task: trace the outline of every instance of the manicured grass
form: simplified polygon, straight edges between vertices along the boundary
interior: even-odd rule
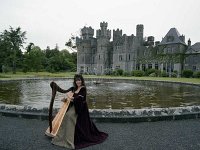
[[[0,80],[14,79],[21,78],[27,78],[48,77],[48,78],[55,77],[72,77],[77,73],[73,72],[61,72],[57,73],[41,72],[29,72],[25,73],[21,72],[17,72],[16,74],[8,73],[0,73]],[[85,79],[86,78],[98,78],[115,79],[125,79],[142,80],[146,80],[163,81],[180,82],[188,83],[199,84],[200,84],[200,78],[178,78],[160,77],[138,77],[130,76],[132,77],[118,76],[108,76],[104,75],[100,76],[92,75],[83,75]]]
[[[0,79],[3,78],[30,78],[45,77],[73,77],[75,73],[76,72],[61,72],[57,73],[41,72],[29,72],[25,73],[21,72],[16,72],[16,74],[10,73],[11,72],[7,73],[0,73]]]
[[[200,84],[200,78],[178,78],[162,77],[137,77],[131,76],[133,77],[116,76],[102,76],[88,75],[84,75],[85,78],[103,78],[112,79],[110,78],[115,79],[126,79],[141,80],[147,80],[162,81],[178,82],[189,83],[196,84]]]

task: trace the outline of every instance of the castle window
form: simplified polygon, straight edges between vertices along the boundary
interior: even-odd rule
[[[144,64],[142,64],[142,70],[145,71],[146,69],[146,65]]]
[[[99,56],[99,61],[100,59],[100,54]]]
[[[122,55],[119,55],[119,61],[122,61]]]
[[[155,69],[159,70],[158,69],[158,64],[156,63],[155,65]]]
[[[148,64],[148,69],[152,69],[152,64]]]
[[[120,66],[116,66],[115,69],[120,69]]]
[[[193,66],[192,69],[194,71],[196,71],[196,66]]]
[[[128,61],[130,61],[130,53],[128,56]]]

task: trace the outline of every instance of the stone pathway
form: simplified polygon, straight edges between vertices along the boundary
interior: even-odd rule
[[[196,150],[200,149],[200,119],[193,119],[195,120],[187,119],[189,120],[165,121],[153,122],[131,123],[96,123],[97,127],[101,130],[106,132],[110,135],[104,143],[86,148],[84,150]],[[12,117],[8,117],[0,116],[0,150],[54,150],[64,150],[64,148],[59,147],[55,146],[50,143],[50,139],[45,136],[44,133],[48,125],[48,121],[46,120],[43,121],[35,119],[28,119]]]

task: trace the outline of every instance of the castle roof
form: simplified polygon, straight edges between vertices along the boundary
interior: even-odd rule
[[[200,42],[198,42],[193,45],[189,47],[188,48],[188,49],[186,53],[187,54],[195,54],[200,53]]]
[[[162,40],[160,44],[159,45],[175,44],[181,44],[186,45],[186,43],[181,39],[181,35],[180,34],[176,28],[171,28]]]

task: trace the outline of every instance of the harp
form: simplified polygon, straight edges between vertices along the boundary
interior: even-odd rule
[[[64,90],[59,87],[55,82],[51,82],[50,85],[52,89],[52,94],[50,103],[49,108],[49,126],[46,131],[45,134],[50,137],[55,137],[59,129],[65,114],[68,108],[70,103],[70,99],[68,98],[66,98],[63,104],[54,118],[54,120],[52,115],[53,109],[53,105],[56,94],[57,91],[62,93],[66,93],[67,91],[68,90]],[[68,92],[67,95],[69,96],[73,96],[73,93],[72,92]]]

